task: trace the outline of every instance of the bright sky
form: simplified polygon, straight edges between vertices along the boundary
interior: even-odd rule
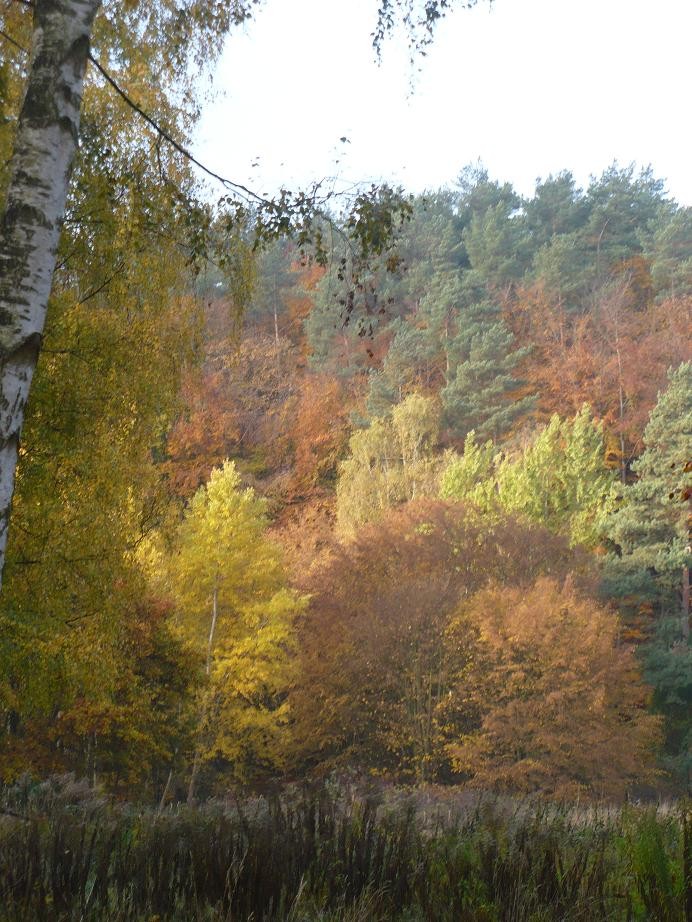
[[[493,178],[511,181],[520,193],[531,194],[536,178],[570,168],[581,185],[614,161],[650,165],[680,203],[692,205],[692,51],[692,0],[498,0],[470,11],[459,9],[440,24],[431,50],[412,72],[405,43],[400,36],[387,41],[379,68],[375,62],[370,37],[375,23],[377,0],[265,0],[254,21],[231,35],[214,80],[216,99],[205,107],[194,153],[211,168],[260,192],[275,192],[280,185],[294,190],[317,179],[336,176],[345,183],[389,180],[416,192],[453,183],[463,165],[481,159]]]

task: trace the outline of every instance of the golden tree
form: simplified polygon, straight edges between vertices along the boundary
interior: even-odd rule
[[[201,708],[201,725],[190,787],[192,797],[199,762],[220,756],[231,764],[238,775],[255,767],[280,760],[287,707],[284,698],[291,671],[292,621],[304,604],[299,596],[286,587],[278,548],[266,539],[265,502],[249,488],[241,489],[240,476],[232,462],[225,462],[195,494],[178,532],[175,550],[169,561],[170,584],[178,605],[180,629],[199,648],[205,650],[208,681]]]

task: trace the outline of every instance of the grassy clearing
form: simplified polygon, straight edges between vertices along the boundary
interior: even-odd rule
[[[37,785],[25,784],[3,791],[0,824],[0,918],[1,922],[76,920],[83,922],[180,922],[233,920],[237,922],[367,922],[542,922],[546,920],[654,920],[683,922],[692,909],[690,820],[683,808],[582,809],[499,799],[393,791],[364,795],[338,787],[284,791],[279,795],[161,811],[111,804],[94,797],[86,788],[63,779]]]

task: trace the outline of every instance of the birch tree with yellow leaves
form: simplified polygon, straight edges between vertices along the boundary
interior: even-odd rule
[[[237,776],[245,776],[260,768],[281,762],[282,738],[287,720],[286,690],[292,673],[293,621],[305,604],[301,596],[287,587],[281,564],[279,549],[266,538],[266,503],[250,488],[243,488],[235,465],[228,461],[212,472],[209,482],[197,491],[179,528],[174,550],[168,562],[170,585],[177,603],[180,630],[192,643],[205,651],[207,682],[200,704],[200,725],[188,796],[193,799],[199,766],[206,760],[219,757],[229,763]]]

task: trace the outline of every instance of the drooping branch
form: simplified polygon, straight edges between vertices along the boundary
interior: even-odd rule
[[[356,264],[365,254],[381,256],[391,247],[396,216],[402,222],[410,213],[410,203],[390,189],[359,191],[353,198],[344,229],[335,226],[325,207],[337,193],[317,182],[309,192],[293,193],[283,188],[274,200],[267,198],[205,166],[124,91],[103,65],[90,55],[89,47],[93,21],[102,0],[15,0],[33,10],[33,30],[26,93],[17,126],[5,207],[0,219],[0,575],[3,567],[19,442],[27,399],[41,344],[72,165],[78,145],[83,82],[88,59],[126,103],[175,150],[197,168],[221,184],[231,195],[219,204],[228,206],[227,226],[251,216],[257,246],[284,233],[292,236],[302,251],[310,247],[319,260],[326,261],[323,230],[325,223],[345,238]],[[425,23],[436,19],[437,8],[444,9],[454,0],[424,0]],[[1,38],[23,53],[27,50],[4,29]],[[415,0],[394,0],[381,6],[401,5],[405,10]]]
[[[139,105],[130,96],[96,58],[89,54],[89,60],[108,83],[132,110],[136,113],[153,128],[155,132],[190,162],[209,176],[217,181],[226,188],[242,194],[248,201],[269,204],[269,200],[256,193],[247,187],[215,172],[198,160],[190,151],[174,138],[150,115]]]

